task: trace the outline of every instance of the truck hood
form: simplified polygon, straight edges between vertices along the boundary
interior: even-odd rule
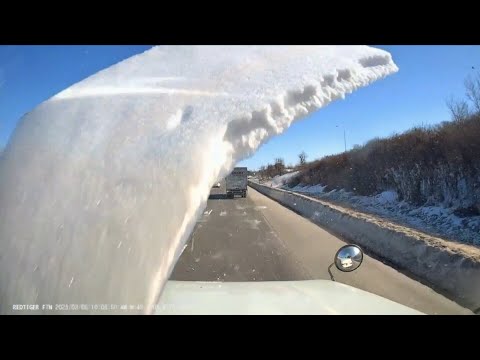
[[[156,314],[160,315],[165,314],[226,314],[244,315],[249,314],[280,314],[284,315],[303,314],[339,315],[354,314],[383,314],[418,315],[422,313],[379,296],[344,284],[327,280],[308,280],[304,281],[231,282],[210,282],[168,281],[165,287],[159,302],[156,307]]]

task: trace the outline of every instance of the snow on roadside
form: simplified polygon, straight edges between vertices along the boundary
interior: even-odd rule
[[[322,193],[326,187],[327,186],[316,185],[312,185],[314,186],[309,186],[302,188],[298,191],[300,191],[303,193],[311,194]]]
[[[374,196],[362,196],[343,190],[333,190],[328,192],[324,192],[325,187],[320,185],[306,186],[299,185],[292,188],[283,187],[283,189],[305,194],[321,199],[358,210],[370,213],[393,220],[421,231],[452,240],[468,244],[480,246],[480,216],[475,216],[460,218],[454,214],[454,208],[446,208],[439,206],[425,206],[417,207],[403,201],[399,201],[397,193],[393,190],[385,191]]]
[[[264,182],[262,182],[263,185],[268,186],[275,188],[281,187],[285,185],[287,183],[299,173],[299,171],[294,171],[296,172],[292,172],[282,175],[276,176],[270,180],[268,180]]]
[[[13,304],[45,303],[142,304],[145,313],[150,313],[197,220],[203,214],[212,185],[231,171],[236,163],[254,154],[258,147],[272,137],[281,134],[295,121],[360,88],[368,85],[399,70],[388,52],[366,46],[159,46],[110,67],[66,89],[30,112],[20,122],[0,160],[0,282],[2,289],[0,312],[10,312]],[[119,241],[126,245],[117,249]],[[32,272],[37,265],[41,272]],[[76,281],[68,286],[73,275]]]

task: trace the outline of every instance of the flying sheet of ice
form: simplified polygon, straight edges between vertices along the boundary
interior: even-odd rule
[[[0,162],[0,312],[12,312],[12,304],[80,304],[134,305],[142,313],[150,313],[197,219],[204,210],[211,186],[219,178],[226,175],[238,161],[252,155],[263,142],[287,129],[292,122],[345,95],[398,70],[388,52],[364,46],[166,46],[151,49],[100,72],[69,88],[43,103],[24,117],[15,132]]]

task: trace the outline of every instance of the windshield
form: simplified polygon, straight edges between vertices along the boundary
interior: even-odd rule
[[[305,312],[294,283],[302,284],[302,296],[312,296],[312,313],[397,313],[405,307],[427,314],[475,314],[480,310],[480,93],[480,46],[0,46],[0,313],[26,312],[43,314],[94,313],[161,313],[165,310],[189,313],[204,313],[202,306],[211,301],[220,313],[283,312],[281,300],[289,303],[289,312]],[[340,249],[348,243],[359,247],[337,261],[344,269],[333,266]],[[335,297],[351,298],[351,306],[342,309]],[[213,300],[200,300],[208,291],[216,291]],[[187,306],[178,300],[183,293],[192,299]],[[244,311],[249,301],[261,307]]]

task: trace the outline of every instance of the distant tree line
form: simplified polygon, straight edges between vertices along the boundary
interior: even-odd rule
[[[289,181],[290,187],[299,184],[310,185],[321,184],[327,186],[326,191],[333,189],[345,189],[361,195],[373,195],[388,189],[395,189],[402,200],[416,204],[423,204],[429,201],[436,203],[443,203],[448,206],[455,202],[462,203],[466,206],[472,205],[476,212],[480,215],[480,140],[480,73],[475,76],[469,76],[465,81],[466,97],[462,100],[447,99],[447,105],[451,113],[452,121],[447,121],[431,126],[417,126],[403,133],[384,138],[374,138],[361,146],[357,145],[345,153],[330,155],[306,164],[298,176]]]
[[[268,164],[265,166],[261,166],[258,172],[260,178],[264,179],[268,178],[272,178],[279,175],[282,175],[286,173],[286,168],[285,164],[284,159],[279,157],[275,159],[273,164]]]
[[[289,171],[294,170],[299,170],[303,168],[307,164],[306,160],[308,156],[303,150],[298,156],[299,161],[296,166],[289,164],[287,167],[283,158],[279,157],[275,158],[273,164],[268,164],[260,167],[258,173],[259,177],[263,179],[267,179],[272,178],[276,176],[283,175]]]
[[[417,126],[401,134],[395,134],[386,138],[375,138],[362,145],[356,145],[349,151],[339,154],[326,156],[318,160],[307,162],[305,151],[298,155],[298,165],[294,168],[300,173],[289,181],[289,185],[294,186],[298,184],[309,185],[321,184],[327,186],[326,191],[333,189],[344,189],[363,195],[372,195],[388,189],[395,189],[401,198],[413,204],[423,204],[430,200],[436,203],[444,203],[449,207],[450,199],[454,202],[458,200],[466,206],[472,205],[478,215],[480,212],[480,123],[480,73],[466,77],[465,84],[465,98],[460,100],[450,97],[446,102],[451,114],[452,121],[446,121],[433,126]],[[264,179],[283,174],[281,165],[270,164],[261,168]]]

